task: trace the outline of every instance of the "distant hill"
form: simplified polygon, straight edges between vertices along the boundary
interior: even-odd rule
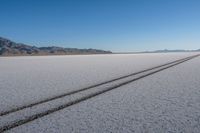
[[[167,53],[180,52],[200,52],[200,49],[194,50],[169,50],[165,49],[163,50],[149,51],[135,52],[118,52],[114,54],[136,54],[149,53]]]
[[[145,53],[163,53],[176,52],[196,52],[200,51],[200,49],[196,50],[171,50],[165,49],[163,50],[149,51],[145,51]]]
[[[40,47],[32,46],[20,43],[17,43],[5,38],[1,37],[0,38],[0,56],[16,56],[33,55],[68,55],[85,54],[107,54],[112,53],[111,51],[107,51],[95,49],[86,49],[68,48],[58,47],[54,46],[46,47]]]

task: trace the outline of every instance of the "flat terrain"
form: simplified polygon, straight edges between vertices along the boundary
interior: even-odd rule
[[[60,110],[35,120],[8,130],[8,132],[17,132],[21,133],[26,132],[111,132],[198,132],[200,129],[200,69],[200,57],[197,57],[177,65],[140,79],[131,83],[122,86],[69,107]],[[0,112],[5,111],[42,100],[46,98],[51,97],[79,89],[118,77],[136,72],[197,54],[199,53],[174,53],[162,54],[158,53],[156,54],[98,55],[84,56],[60,56],[38,57],[4,57],[0,58]],[[8,119],[8,122],[15,117],[17,113],[7,117],[2,116],[0,122],[0,126],[4,125]],[[31,112],[27,110],[16,117],[17,120]],[[39,112],[45,108],[38,107],[38,109],[32,108]],[[54,106],[52,105],[45,105],[46,109]],[[59,105],[63,100],[58,101]],[[80,96],[74,96],[75,99]],[[137,78],[142,75],[133,77]],[[106,86],[112,86],[112,84]],[[86,95],[84,93],[80,95]]]

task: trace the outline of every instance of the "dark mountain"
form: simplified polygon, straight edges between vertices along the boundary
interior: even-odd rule
[[[108,54],[113,52],[101,50],[95,49],[85,49],[69,48],[65,48],[53,46],[49,47],[40,47],[32,46],[20,43],[18,43],[11,41],[11,40],[0,37],[0,55],[3,56],[9,56],[32,55],[61,55],[84,54]]]

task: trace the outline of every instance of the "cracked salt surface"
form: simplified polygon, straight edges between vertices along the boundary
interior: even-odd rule
[[[0,57],[0,111],[4,111],[20,106],[42,100],[46,98],[65,93],[67,92],[85,87],[120,76],[139,71],[144,69],[162,64],[182,58],[196,54],[197,53],[176,53],[162,54],[139,54],[99,55],[73,56],[49,56],[27,57]]]
[[[200,129],[200,67],[200,57],[198,57],[175,67],[171,68],[124,86],[83,102],[62,110],[13,129],[7,132],[23,133],[28,132],[40,132],[38,133],[46,132],[50,133],[61,132],[102,132],[151,132],[155,133],[166,132],[170,132],[199,133]]]

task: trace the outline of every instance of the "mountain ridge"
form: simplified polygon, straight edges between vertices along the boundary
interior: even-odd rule
[[[200,52],[200,49],[194,50],[183,50],[179,49],[175,50],[167,50],[169,49],[151,51],[133,52],[117,52],[113,53],[110,51],[101,50],[97,49],[87,49],[69,48],[65,48],[56,46],[38,47],[25,44],[21,43],[17,43],[8,39],[1,37],[0,38],[0,56],[27,56],[32,55],[30,56],[43,55],[78,55],[97,54],[130,54],[149,53],[161,53],[180,52]]]
[[[70,48],[66,48],[54,46],[42,47],[38,47],[25,44],[21,43],[17,43],[8,39],[1,37],[0,38],[0,56],[17,56],[34,55],[72,55],[89,54],[109,54],[113,52],[109,51],[108,51],[96,49],[86,49]]]

